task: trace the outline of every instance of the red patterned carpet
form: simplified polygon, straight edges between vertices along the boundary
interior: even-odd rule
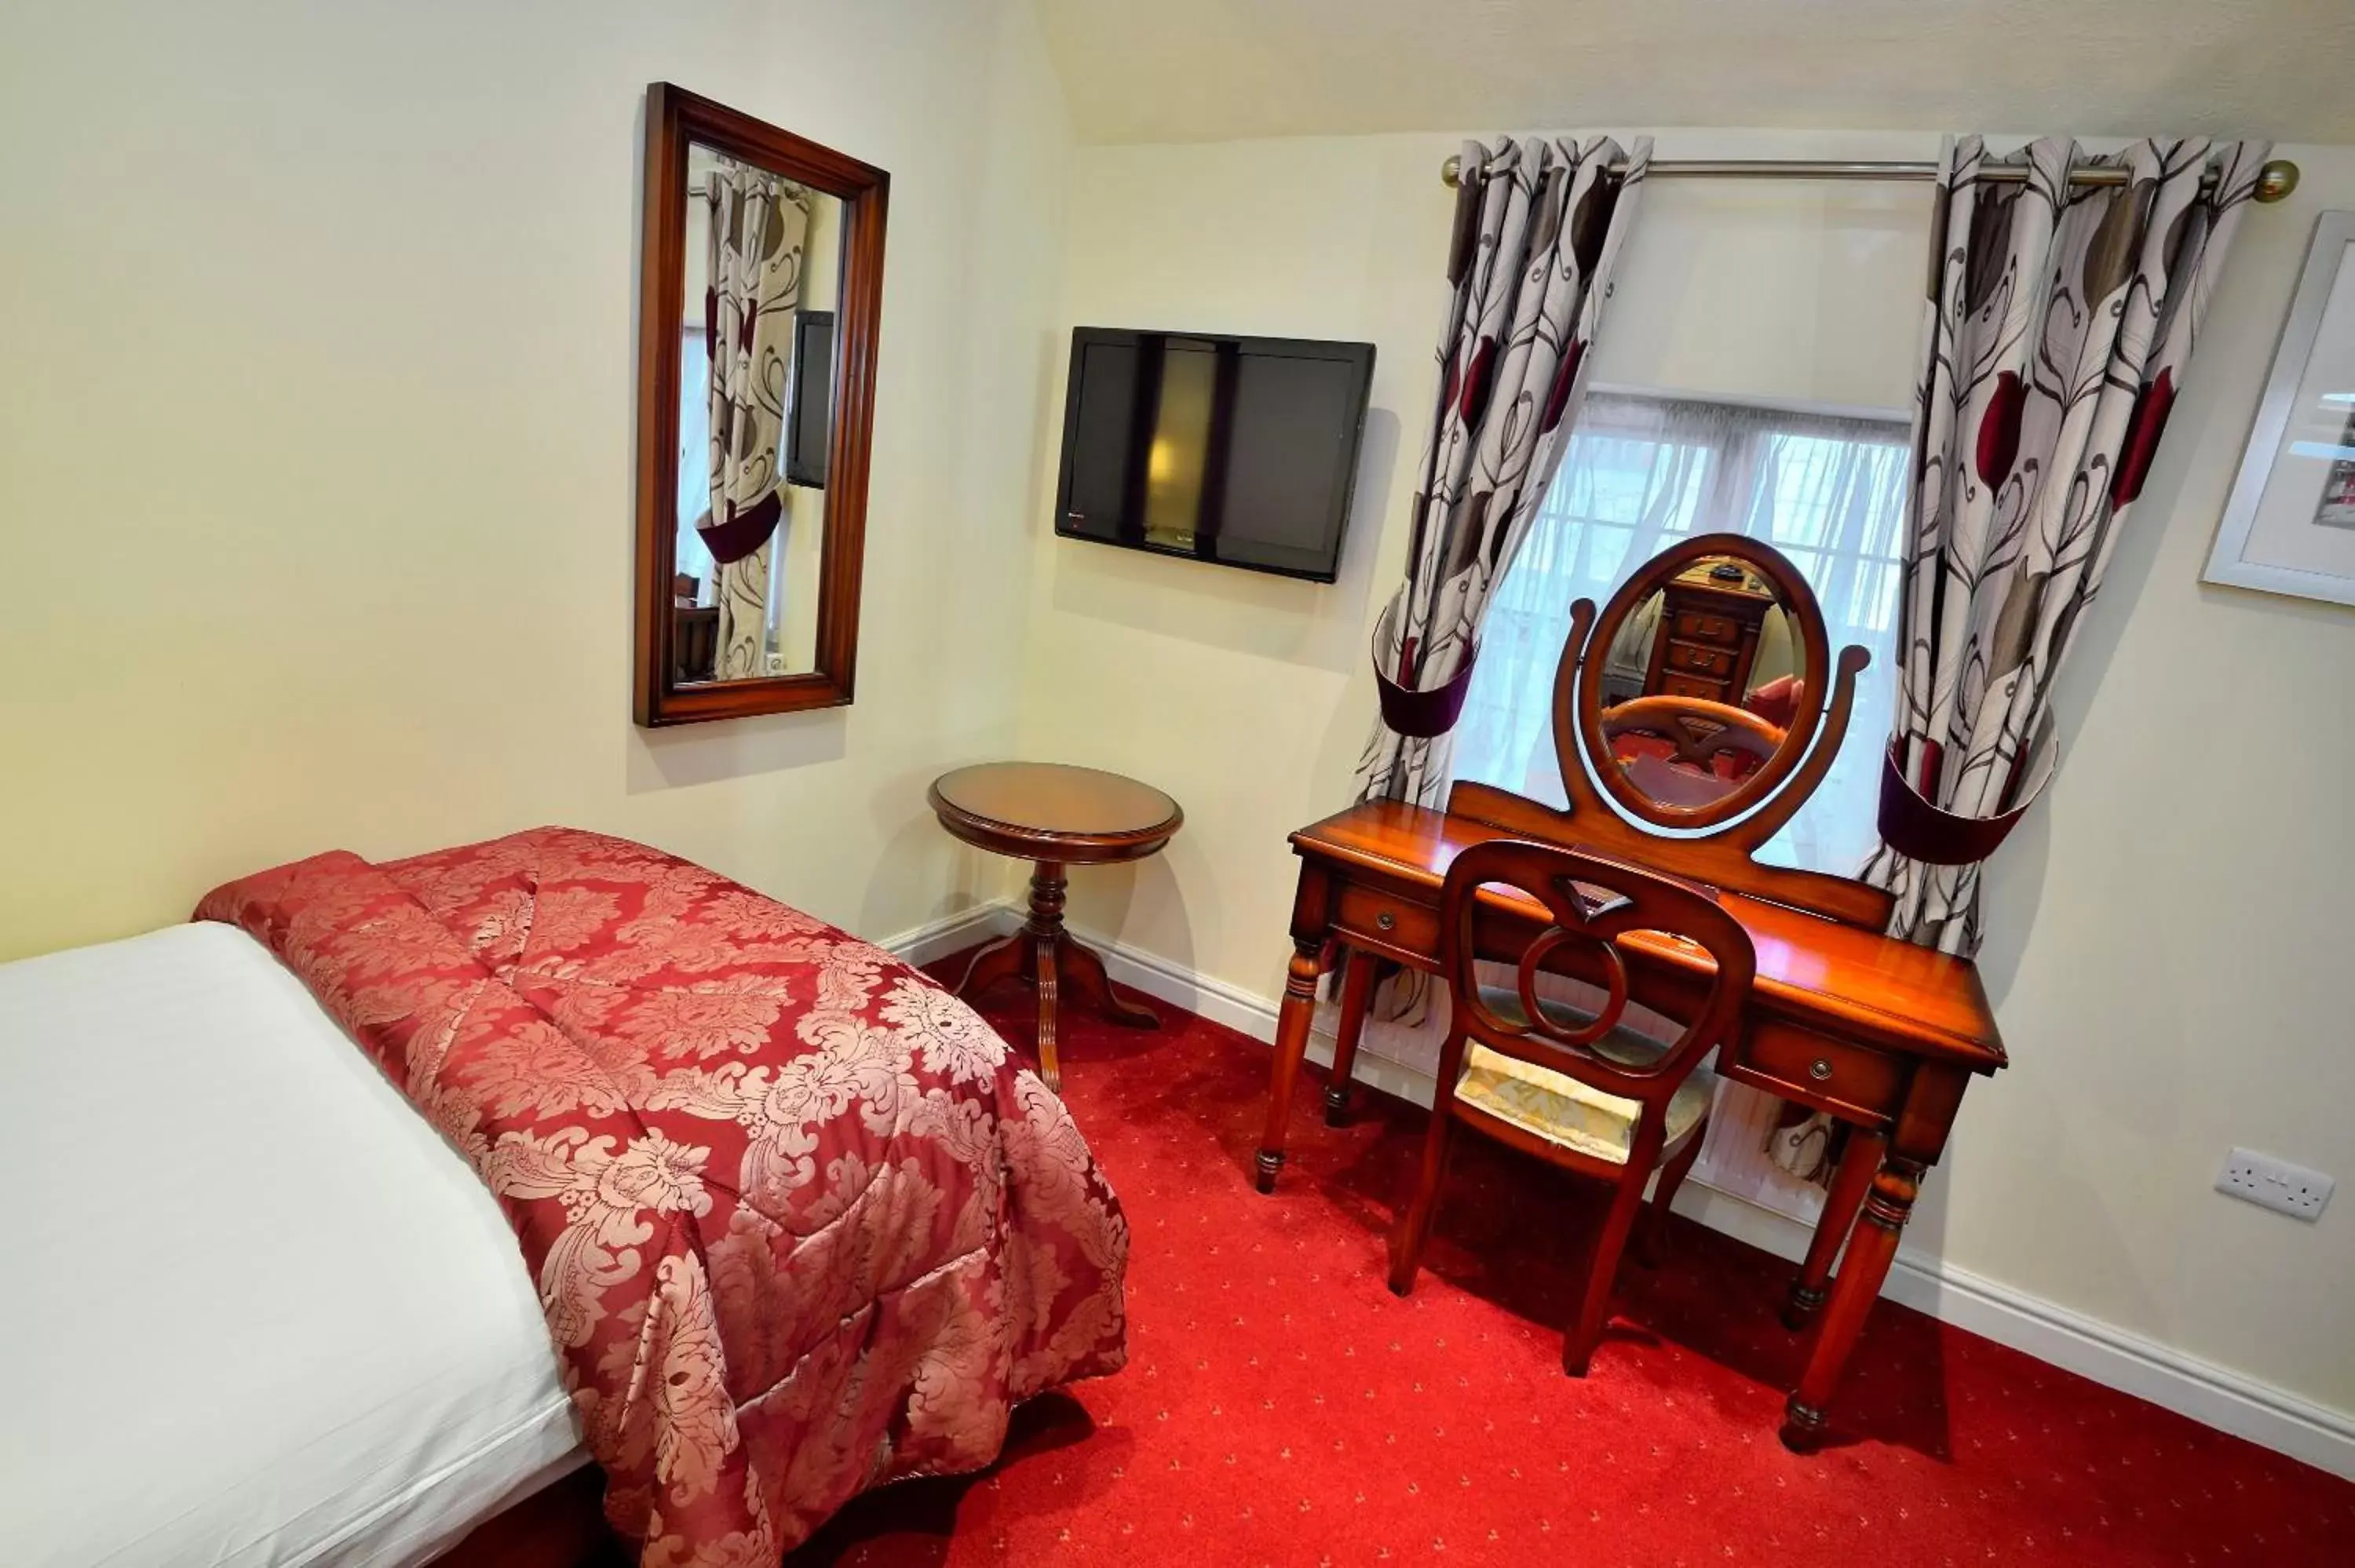
[[[1383,1288],[1384,1238],[1426,1113],[1361,1088],[1358,1125],[1330,1132],[1302,1094],[1284,1186],[1262,1199],[1246,1177],[1263,1105],[1266,1047],[1166,1007],[1162,1031],[1132,1033],[1066,1016],[1065,1095],[1124,1202],[1133,1228],[1131,1366],[1120,1375],[1036,1401],[1018,1413],[1006,1459],[984,1477],[907,1482],[862,1498],[788,1564],[902,1565],[1076,1563],[1229,1565],[1440,1562],[1528,1564],[2355,1563],[2355,1486],[1883,1302],[1868,1328],[1834,1418],[1838,1444],[1811,1459],[1787,1454],[1774,1431],[1803,1345],[1775,1320],[1789,1266],[1684,1222],[1660,1270],[1625,1269],[1615,1323],[1583,1383],[1560,1372],[1558,1326],[1572,1301],[1576,1255],[1599,1191],[1476,1139],[1463,1139],[1423,1277],[1409,1300]],[[1008,986],[984,1006],[1011,1041],[1028,1040],[1028,993]]]

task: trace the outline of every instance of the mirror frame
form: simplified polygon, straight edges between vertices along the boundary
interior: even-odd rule
[[[1582,663],[1575,704],[1579,736],[1593,777],[1618,805],[1642,821],[1671,829],[1708,828],[1740,815],[1772,795],[1805,758],[1823,711],[1831,667],[1826,622],[1811,588],[1788,559],[1760,541],[1727,534],[1696,535],[1653,556],[1614,593],[1596,622],[1588,646],[1596,655]],[[1769,584],[1796,632],[1805,673],[1800,703],[1777,752],[1723,797],[1699,806],[1682,807],[1659,802],[1635,787],[1615,764],[1602,725],[1600,663],[1625,622],[1651,593],[1664,592],[1670,581],[1702,558],[1719,556],[1739,559]]]
[[[1554,750],[1568,805],[1561,810],[1495,786],[1458,779],[1448,794],[1446,810],[1529,837],[1579,846],[1690,880],[1707,890],[1723,889],[1769,900],[1874,932],[1886,928],[1895,901],[1891,893],[1849,876],[1756,863],[1753,856],[1806,804],[1832,766],[1847,733],[1859,674],[1870,663],[1868,650],[1853,643],[1842,649],[1829,673],[1829,692],[1809,743],[1793,749],[1793,768],[1775,788],[1732,821],[1674,835],[1658,832],[1603,792],[1578,717],[1580,688],[1590,680],[1585,668],[1608,655],[1593,600],[1582,598],[1572,605],[1570,629],[1556,667],[1551,712]],[[1655,560],[1722,553],[1772,557],[1793,580],[1797,570],[1764,542],[1718,533],[1686,541]],[[1810,592],[1805,601],[1821,628],[1820,612]],[[1657,580],[1648,561],[1636,577]]]
[[[647,87],[643,167],[637,381],[634,703],[636,723],[649,727],[849,705],[853,697],[890,175],[884,171],[664,81]],[[829,461],[813,670],[731,682],[680,683],[672,679],[675,628],[671,586],[676,568],[677,441],[686,237],[687,164],[691,143],[761,167],[841,201],[843,228]]]

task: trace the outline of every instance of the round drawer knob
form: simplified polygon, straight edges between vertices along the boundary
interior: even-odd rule
[[[1832,1075],[1832,1066],[1828,1060],[1818,1058],[1812,1063],[1809,1069],[1811,1078],[1819,1082],[1828,1079]]]
[[[1397,923],[1395,914],[1386,909],[1377,914],[1376,922],[1378,928],[1386,932],[1394,929]]]

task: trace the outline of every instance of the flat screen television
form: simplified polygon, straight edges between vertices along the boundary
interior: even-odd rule
[[[785,430],[784,474],[789,484],[815,489],[826,488],[832,423],[834,312],[798,308],[794,313],[791,400]]]
[[[1055,526],[1065,536],[1326,582],[1336,580],[1375,354],[1372,344],[1079,327],[1073,333]]]

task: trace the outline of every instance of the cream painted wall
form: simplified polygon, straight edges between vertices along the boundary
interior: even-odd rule
[[[870,936],[903,930],[1001,885],[998,870],[949,846],[922,803],[937,771],[1011,745],[1026,560],[1006,542],[1032,503],[1068,147],[1060,97],[1026,5],[539,3],[243,4],[8,6],[0,21],[0,958],[119,935],[177,919],[218,879],[336,845],[383,857],[557,820],[628,834],[695,857]],[[857,705],[846,710],[644,733],[628,717],[634,271],[644,86],[666,78],[882,165],[893,181]]]
[[[2062,689],[2065,763],[2051,794],[1992,869],[1984,973],[2016,1065],[1974,1091],[1909,1234],[1913,1250],[2341,1410],[2355,1411],[2355,1353],[2346,1346],[2344,1303],[2355,1290],[2355,1213],[2344,1197],[2314,1226],[2251,1208],[2210,1191],[2228,1146],[2245,1143],[2355,1180],[2355,1068],[2335,951],[2355,850],[2339,798],[2355,759],[2348,726],[2355,614],[2200,586],[2197,580],[2317,210],[2355,205],[2355,149],[2296,148],[2307,182],[2292,203],[2249,217],[2164,450]],[[1189,823],[1162,858],[1074,877],[1074,921],[1264,997],[1278,993],[1294,868],[1284,833],[1342,805],[1374,705],[1365,652],[1373,617],[1398,576],[1433,358],[1450,202],[1435,173],[1454,137],[1391,136],[1081,150],[1073,172],[1064,322],[1372,340],[1380,347],[1357,513],[1339,584],[1320,588],[1055,539],[1036,508],[1023,750],[1135,772],[1178,796]],[[1653,188],[1597,363],[1602,379],[1870,405],[1910,404],[1927,189],[1663,184]],[[1931,157],[1936,137],[1678,132],[1659,135],[1659,155]]]

